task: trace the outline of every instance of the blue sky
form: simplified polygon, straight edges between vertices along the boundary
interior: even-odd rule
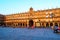
[[[60,7],[59,3],[60,5],[60,0],[0,0],[0,14],[5,14],[3,15],[12,14],[16,13],[14,14],[18,13],[25,12],[29,11],[30,6],[31,7],[35,8],[33,9],[36,10],[46,9],[55,8],[60,8]]]

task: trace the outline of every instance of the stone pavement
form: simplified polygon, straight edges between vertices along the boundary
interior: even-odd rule
[[[36,28],[32,29],[24,28],[12,28],[6,27],[8,28],[3,27],[5,28],[0,27],[0,40],[60,40],[60,33],[54,33],[52,29],[48,28]]]

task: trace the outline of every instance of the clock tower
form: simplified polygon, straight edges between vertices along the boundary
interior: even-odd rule
[[[31,6],[30,11],[33,11],[33,8]]]
[[[34,12],[32,6],[29,10],[29,11],[32,16],[33,12]]]

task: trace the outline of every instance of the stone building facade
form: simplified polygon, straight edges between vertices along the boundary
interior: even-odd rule
[[[13,14],[9,15],[5,15],[5,21],[4,22],[6,26],[15,27],[24,27],[22,28],[27,27],[34,26],[39,28],[40,27],[54,27],[56,25],[60,26],[60,8],[50,9],[44,10],[40,10],[34,11],[32,7],[31,7],[28,12],[22,13]]]
[[[4,18],[5,16],[1,14],[0,15],[0,26],[4,25]]]

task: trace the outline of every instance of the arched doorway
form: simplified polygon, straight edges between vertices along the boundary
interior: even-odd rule
[[[18,23],[19,27],[22,27],[22,23]]]
[[[49,27],[49,23],[46,23],[46,27]]]
[[[44,22],[41,22],[40,25],[41,28],[45,27],[44,24]]]
[[[50,23],[50,26],[53,26],[53,23]]]
[[[55,26],[58,26],[58,23],[55,23]]]
[[[29,20],[29,27],[32,27],[33,25],[33,20]]]

